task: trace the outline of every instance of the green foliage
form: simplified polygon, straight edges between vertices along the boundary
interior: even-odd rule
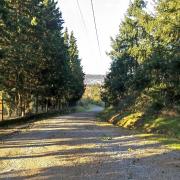
[[[180,5],[178,0],[159,0],[156,5],[155,14],[152,15],[147,13],[145,6],[145,2],[142,0],[136,0],[130,5],[124,20],[120,26],[119,32],[115,39],[112,39],[112,50],[109,54],[112,59],[112,62],[110,70],[105,79],[105,83],[101,95],[107,106],[113,106],[113,108],[105,110],[101,116],[106,118],[112,122],[121,126],[132,129],[142,129],[148,132],[154,132],[166,134],[177,137],[179,138],[180,124],[180,120],[179,111],[176,111],[176,116],[168,115],[162,115],[163,110],[166,108],[168,112],[179,108],[180,106],[180,55],[179,51],[180,47],[179,41],[180,37],[180,25],[179,23],[180,15],[179,11]]]
[[[54,109],[59,109],[70,104],[73,98],[73,103],[75,103],[81,98],[84,88],[84,82],[83,84],[84,77],[78,56],[78,52],[76,42],[74,36],[71,37],[71,48],[76,48],[76,53],[74,59],[72,59],[71,51],[65,42],[65,39],[63,35],[63,21],[61,13],[57,7],[57,3],[52,0],[34,0],[30,1],[26,0],[23,1],[16,0],[12,1],[1,1],[0,4],[0,88],[5,92],[9,108],[12,111],[16,111],[16,115],[24,115],[32,112],[35,109],[37,113],[40,106],[47,111],[51,108]]]
[[[109,108],[105,108],[103,111],[98,114],[98,116],[101,120],[105,121],[109,121],[115,114],[116,116],[117,110],[116,109],[112,107],[107,107]]]
[[[177,0],[159,0],[156,6],[156,12],[154,15],[148,14],[145,8],[145,2],[142,0],[138,0],[130,4],[128,11],[123,22],[121,23],[119,33],[114,40],[112,38],[112,50],[109,54],[113,61],[111,65],[110,73],[106,77],[102,93],[102,98],[106,103],[107,107],[108,105],[121,106],[130,96],[133,99],[137,99],[143,91],[158,107],[173,106],[180,103],[180,59],[179,48],[180,28],[178,19],[180,18],[180,14],[178,12],[180,6]]]
[[[99,105],[100,106],[104,106],[104,104],[101,99],[101,86],[99,84],[96,84],[92,85],[88,85],[86,86],[84,94],[82,98],[81,102],[85,103],[85,102],[89,104]]]
[[[43,0],[43,4],[44,6],[48,6],[48,4],[49,0]]]
[[[173,150],[180,150],[180,140],[176,138],[171,138],[167,136],[161,135],[163,136],[158,135],[158,136],[154,134],[142,134],[141,138],[142,137],[143,138],[147,138],[145,139],[152,141],[156,141],[157,143],[157,141],[165,145],[169,148]]]
[[[31,25],[34,26],[38,25],[37,24],[37,18],[35,17],[33,17],[31,21]]]
[[[68,49],[68,56],[69,60],[68,64],[70,69],[69,80],[69,94],[68,92],[69,105],[72,106],[76,105],[76,104],[81,98],[84,92],[85,87],[84,84],[84,74],[81,65],[81,61],[78,54],[79,54],[75,37],[74,36],[73,31],[72,33],[71,31],[70,38],[67,30],[66,28],[64,35],[64,42],[66,46]]]
[[[175,112],[173,112],[169,113],[169,110],[164,110],[160,113],[155,115],[154,111],[150,112],[140,111],[132,112],[134,111],[119,111],[116,109],[111,107],[106,109],[102,112],[99,115],[100,119],[108,121],[111,123],[115,124],[115,125],[130,129],[139,130],[143,132],[149,133],[162,134],[167,136],[168,137],[173,137],[179,139],[180,139],[180,125],[179,120],[180,122],[180,116]]]

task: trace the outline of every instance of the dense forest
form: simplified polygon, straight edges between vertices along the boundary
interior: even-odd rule
[[[76,103],[81,97],[84,91],[84,76],[81,65],[81,61],[78,54],[79,54],[75,37],[73,31],[69,36],[68,29],[64,30],[62,15],[54,0],[12,0],[14,1],[1,0],[0,3],[0,91],[3,92],[4,105],[8,115],[10,116],[14,113],[18,116],[22,116],[34,112],[46,112],[50,109],[61,109],[64,107],[75,105]]]
[[[136,0],[131,2],[123,21],[120,25],[119,32],[116,38],[112,39],[112,49],[109,55],[112,60],[111,68],[105,79],[105,83],[103,87],[103,91],[101,95],[107,106],[113,106],[118,109],[119,112],[132,112],[131,113],[142,112],[135,117],[141,119],[138,125],[142,124],[142,116],[151,112],[153,116],[157,113],[161,112],[164,108],[168,112],[172,112],[177,115],[180,110],[180,51],[179,53],[180,45],[180,26],[179,22],[180,18],[180,4],[178,0],[160,0],[156,1],[154,9],[152,13],[147,10],[145,1],[141,0]],[[175,126],[179,126],[178,119],[177,122]]]

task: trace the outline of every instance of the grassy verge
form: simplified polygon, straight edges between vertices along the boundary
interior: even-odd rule
[[[28,116],[22,117],[17,118],[8,120],[0,121],[0,128],[4,128],[14,125],[21,125],[27,123],[41,120],[52,117],[65,114],[75,111],[73,109],[69,108],[69,109],[58,111],[49,112],[45,113],[33,114]]]
[[[139,137],[147,139],[151,141],[157,141],[161,143],[169,148],[173,150],[180,150],[180,140],[178,138],[174,138],[169,136],[158,134],[142,134],[140,135],[139,136]]]
[[[48,118],[60,115],[67,114],[73,112],[83,112],[91,109],[94,106],[91,104],[87,104],[87,103],[85,104],[80,104],[74,107],[64,110],[51,112],[45,113],[33,114],[29,116],[16,118],[14,119],[0,121],[0,128],[4,128],[14,125],[20,125],[31,122],[36,121],[42,120]]]
[[[150,134],[142,134],[142,138],[147,138],[151,140],[156,140],[162,143],[167,145],[171,148],[180,150],[180,116],[173,116],[162,114],[150,113],[140,112],[142,111],[136,112],[128,112],[122,113],[124,112],[118,112],[116,109],[112,108],[108,108],[99,114],[99,119],[104,120],[121,127],[131,129],[137,130],[143,133],[152,133]]]

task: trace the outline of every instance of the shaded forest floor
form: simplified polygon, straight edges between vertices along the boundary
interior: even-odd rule
[[[159,142],[160,141],[146,139],[143,135],[136,132],[116,127],[104,122],[99,122],[96,118],[97,113],[102,109],[95,108],[91,111],[78,113],[74,113],[69,115],[55,117],[32,123],[28,125],[21,126],[16,131],[14,128],[4,129],[4,134],[10,134],[1,139],[0,146],[0,179],[57,179],[66,180],[75,179],[79,180],[90,179],[97,180],[101,179],[106,180],[132,179],[139,180],[143,179],[166,180],[179,180],[180,174],[180,152],[168,148]]]

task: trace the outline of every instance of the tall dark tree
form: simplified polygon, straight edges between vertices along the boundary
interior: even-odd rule
[[[71,106],[76,104],[76,103],[82,96],[84,92],[84,74],[81,65],[81,60],[79,58],[79,52],[77,46],[76,40],[72,31],[71,34],[69,38],[66,39],[69,39],[69,45],[68,49],[69,55],[69,62],[71,73],[71,78],[72,76],[70,83],[70,92],[69,96],[70,102],[69,102]],[[66,32],[65,35],[67,34]]]
[[[130,5],[124,20],[120,26],[120,30],[115,40],[112,40],[112,50],[110,55],[113,60],[110,71],[105,80],[104,89],[102,93],[102,97],[107,104],[112,105],[126,104],[130,106],[128,99],[137,99],[142,93],[150,98],[152,102],[160,104],[161,107],[166,106],[170,106],[179,102],[180,98],[180,90],[179,83],[180,85],[179,56],[179,25],[178,20],[180,17],[178,12],[179,8],[179,4],[177,0],[159,0],[156,7],[156,12],[154,15],[148,14],[145,8],[146,3],[142,0],[136,0]]]
[[[0,77],[1,81],[1,90],[3,90],[7,98],[9,98],[7,102],[12,102],[9,106],[17,113],[15,114],[24,116],[26,113],[30,113],[34,111],[38,112],[40,106],[47,111],[51,108],[56,109],[69,104],[70,99],[74,98],[76,102],[83,94],[79,92],[84,81],[75,77],[78,73],[82,74],[82,68],[72,68],[71,57],[69,49],[71,46],[66,44],[63,34],[63,21],[61,13],[55,1],[51,0],[31,0],[33,1],[26,0],[22,1],[18,0],[10,1],[6,1],[2,0],[0,3],[0,67],[1,73]],[[72,93],[72,89],[77,89],[77,86],[81,86],[78,92],[80,94]],[[80,66],[80,59],[77,64]],[[73,79],[74,84],[70,83]],[[78,54],[76,54],[76,58],[78,58]],[[83,83],[79,83],[79,80]]]

